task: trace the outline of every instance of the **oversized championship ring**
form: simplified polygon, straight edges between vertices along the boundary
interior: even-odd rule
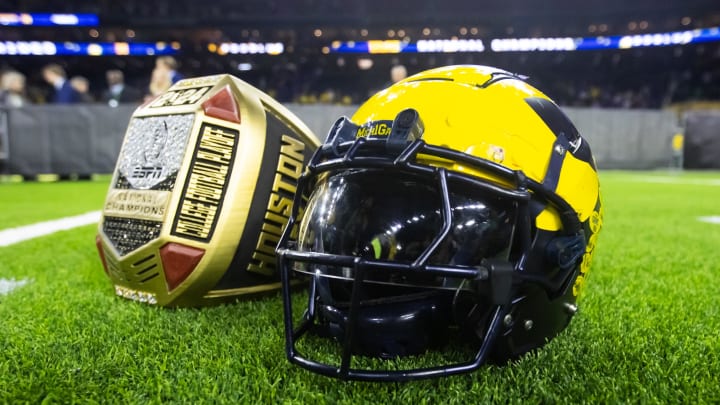
[[[280,288],[274,250],[287,222],[298,179],[319,142],[306,125],[271,97],[230,74],[180,80],[165,93],[137,109],[131,117],[103,209],[96,242],[105,271],[112,281],[117,295],[133,300],[161,306],[201,306],[269,292]]]

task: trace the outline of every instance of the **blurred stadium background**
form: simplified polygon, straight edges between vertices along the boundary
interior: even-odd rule
[[[105,85],[105,71],[114,67],[124,71],[129,84],[146,89],[154,63],[153,53],[175,54],[185,77],[230,72],[276,96],[281,102],[340,102],[359,103],[390,80],[390,66],[403,63],[411,73],[440,65],[470,63],[498,66],[529,76],[531,81],[564,106],[659,108],[690,100],[720,99],[720,37],[716,29],[701,40],[671,37],[637,43],[625,50],[617,40],[608,44],[592,43],[592,39],[687,31],[720,27],[720,5],[713,0],[633,1],[611,0],[582,2],[559,0],[546,4],[531,0],[470,2],[466,0],[402,0],[394,1],[368,0],[353,2],[334,0],[266,0],[200,2],[195,0],[115,1],[10,0],[0,3],[3,13],[40,13],[85,14],[87,18],[48,21],[49,26],[37,26],[44,21],[21,16],[15,25],[10,14],[0,16],[2,69],[18,69],[28,76],[28,96],[37,103],[47,99],[49,88],[41,81],[40,68],[50,61],[61,63],[70,75],[82,75],[89,79],[91,91],[97,99]],[[560,43],[555,51],[507,46],[493,40],[515,38],[585,38],[581,51],[572,51]],[[390,42],[370,53],[334,49],[334,42],[394,41],[417,45],[417,52],[396,53]],[[160,44],[161,49],[138,49],[139,55],[128,55],[121,45],[101,50],[81,46],[90,43]],[[12,50],[12,42],[38,42],[56,43],[54,51]],[[446,41],[443,46],[422,46],[422,41]],[[449,41],[475,41],[455,48]],[[101,52],[103,57],[86,57]]]
[[[0,71],[24,74],[21,111],[4,109],[0,117],[0,160],[4,160],[2,173],[32,176],[48,172],[64,175],[110,172],[133,106],[157,90],[150,81],[160,56],[173,57],[181,77],[231,73],[286,103],[322,138],[336,115],[346,113],[373,93],[390,83],[392,66],[403,65],[409,74],[441,65],[470,63],[496,66],[528,77],[528,81],[565,107],[585,135],[594,143],[600,168],[658,168],[673,163],[673,135],[685,133],[689,111],[704,110],[700,117],[691,117],[684,165],[694,169],[720,166],[720,142],[712,133],[717,117],[706,112],[720,109],[720,3],[712,0],[634,1],[611,0],[583,2],[556,0],[547,4],[529,0],[474,2],[462,0],[379,1],[299,0],[198,2],[194,0],[64,1],[9,0],[0,2]],[[68,78],[86,79],[87,91],[75,106],[51,107],[54,89],[44,78],[42,69],[53,62],[64,69]],[[106,108],[118,102],[108,98],[108,72],[118,69],[137,94],[117,111]]]

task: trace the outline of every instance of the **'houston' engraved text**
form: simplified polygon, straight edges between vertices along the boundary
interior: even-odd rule
[[[302,142],[287,135],[283,135],[281,148],[271,193],[263,223],[262,230],[253,253],[251,261],[246,271],[267,275],[276,274],[275,249],[289,217],[298,179],[302,173],[303,167],[305,146]]]

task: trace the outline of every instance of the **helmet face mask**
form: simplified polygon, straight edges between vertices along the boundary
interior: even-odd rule
[[[283,286],[287,355],[292,362],[324,375],[350,379],[398,381],[454,374],[474,370],[489,361],[506,361],[544,344],[566,326],[574,312],[574,287],[587,257],[588,219],[583,224],[576,209],[547,185],[525,175],[523,171],[443,145],[437,146],[424,139],[424,133],[438,128],[423,122],[424,112],[413,109],[413,99],[405,99],[408,108],[369,123],[339,119],[324,145],[316,152],[298,186],[290,223],[277,248]],[[302,342],[319,337],[337,340],[339,352],[334,363],[305,357],[316,350]],[[392,359],[429,352],[432,360],[428,367],[412,361],[407,366],[385,365],[356,366],[367,362],[362,356]],[[300,315],[294,312],[290,284],[297,276],[310,282],[306,310]],[[553,214],[560,226],[552,231],[536,226],[541,212]],[[444,345],[454,354],[447,358],[435,356]],[[456,355],[460,347],[468,348],[463,358]],[[590,233],[596,236],[599,225]]]
[[[338,172],[329,176],[315,187],[303,217],[298,243],[298,252],[319,253],[383,262],[382,267],[369,265],[364,277],[366,288],[361,288],[359,295],[359,323],[352,350],[370,356],[388,358],[423,353],[428,346],[436,347],[446,340],[450,323],[446,316],[450,308],[459,311],[458,300],[473,288],[468,280],[439,273],[411,271],[396,265],[414,266],[423,253],[432,251],[425,261],[430,267],[447,264],[468,270],[481,265],[483,258],[507,260],[515,223],[514,218],[516,203],[498,197],[474,198],[453,191],[453,184],[449,185],[450,228],[440,244],[431,249],[432,243],[443,230],[443,200],[439,185],[421,176],[400,172],[390,177],[387,170],[359,169]],[[318,325],[340,340],[343,336],[357,272],[350,266],[299,264],[293,269],[312,277],[319,296]],[[462,325],[461,321],[455,320],[454,325]]]

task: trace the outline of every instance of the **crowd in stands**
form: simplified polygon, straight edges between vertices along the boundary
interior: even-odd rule
[[[371,68],[361,69],[357,64],[357,56],[324,55],[320,57],[294,60],[286,56],[263,56],[239,58],[215,55],[203,59],[199,56],[177,60],[171,57],[143,58],[109,58],[102,63],[88,63],[88,58],[58,59],[42,65],[0,65],[0,105],[14,107],[30,104],[82,102],[107,103],[111,105],[127,102],[140,103],[163,92],[183,76],[192,77],[230,72],[285,103],[312,103],[357,104],[390,83],[392,66],[403,65],[408,74],[443,65],[468,63],[495,66],[526,76],[529,82],[543,91],[561,105],[621,108],[663,108],[679,102],[695,100],[720,100],[720,44],[702,44],[685,47],[665,47],[656,49],[561,53],[446,55],[404,57],[377,55]],[[238,70],[238,63],[252,64],[251,70]]]
[[[14,108],[35,104],[105,103],[111,106],[116,106],[120,103],[132,103],[139,104],[163,93],[184,76],[178,71],[178,63],[175,58],[167,56],[157,57],[149,78],[145,84],[139,87],[135,85],[126,83],[124,72],[120,69],[114,68],[104,71],[104,83],[96,83],[94,87],[86,76],[78,75],[69,76],[67,70],[60,63],[48,63],[40,68],[40,76],[43,83],[35,82],[28,86],[27,75],[18,70],[7,68],[0,72],[0,106]],[[142,82],[141,78],[136,78],[136,82]]]

